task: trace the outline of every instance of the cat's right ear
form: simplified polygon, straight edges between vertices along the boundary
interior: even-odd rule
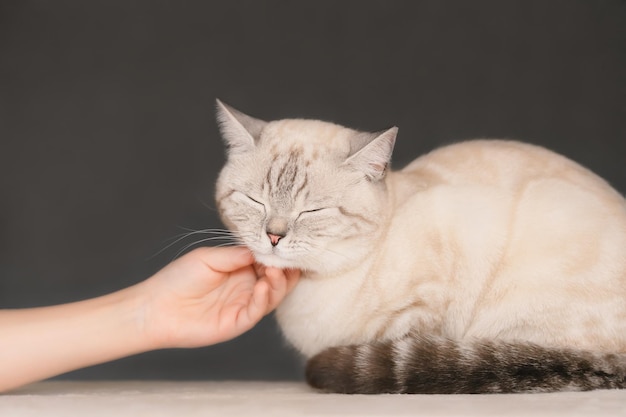
[[[375,133],[370,133],[362,132],[354,137],[351,143],[351,154],[344,164],[352,167],[362,172],[369,181],[378,181],[385,177],[395,142],[398,130],[396,126],[384,131]]]
[[[217,121],[221,134],[229,149],[229,154],[235,154],[248,151],[254,149],[256,143],[260,136],[261,132],[267,123],[265,121],[251,117],[225,104],[216,98],[217,112]]]

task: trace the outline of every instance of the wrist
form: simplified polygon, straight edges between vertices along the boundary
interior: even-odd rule
[[[86,316],[90,316],[89,321],[99,322],[99,330],[100,336],[95,335],[96,340],[100,339],[102,346],[111,356],[108,360],[156,349],[146,332],[147,302],[145,293],[135,285],[95,299],[86,301],[90,307],[85,310]]]
[[[134,327],[138,338],[145,351],[177,347],[168,333],[163,315],[163,311],[167,309],[154,287],[152,280],[147,280],[127,289],[130,293],[130,297],[133,308],[133,317]]]
[[[120,291],[123,298],[122,302],[129,313],[128,328],[132,335],[131,337],[136,340],[138,347],[143,351],[147,351],[162,348],[160,341],[155,332],[155,327],[152,323],[153,310],[150,294],[144,283],[140,283]]]

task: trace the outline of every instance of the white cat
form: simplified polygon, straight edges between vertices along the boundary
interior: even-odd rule
[[[366,133],[322,121],[293,119],[265,122],[246,115],[218,102],[218,121],[228,148],[228,160],[218,179],[216,196],[222,219],[262,264],[303,270],[303,278],[277,311],[277,319],[288,341],[308,358],[307,379],[311,385],[328,391],[365,393],[392,392],[421,393],[551,391],[626,387],[626,201],[602,179],[574,162],[540,147],[511,141],[475,140],[444,147],[419,158],[400,171],[387,170],[398,129]]]

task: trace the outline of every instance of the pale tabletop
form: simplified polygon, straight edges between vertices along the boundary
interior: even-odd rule
[[[324,394],[313,391],[301,382],[252,382],[230,381],[223,382],[201,381],[187,382],[177,381],[50,381],[38,383],[0,395],[0,416],[20,417],[25,416],[112,416],[116,417],[139,416],[257,416],[279,417],[284,416],[475,416],[626,416],[626,391],[599,391],[576,393],[507,395],[380,395],[372,396]]]

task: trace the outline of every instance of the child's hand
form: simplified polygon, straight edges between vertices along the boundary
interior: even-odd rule
[[[262,317],[274,309],[295,285],[300,275],[299,271],[279,269],[255,265],[251,252],[243,247],[224,248],[199,248],[173,262],[136,287],[146,295],[143,322],[143,329],[154,344],[154,348],[177,347],[195,347],[208,345],[232,339],[253,327]]]

